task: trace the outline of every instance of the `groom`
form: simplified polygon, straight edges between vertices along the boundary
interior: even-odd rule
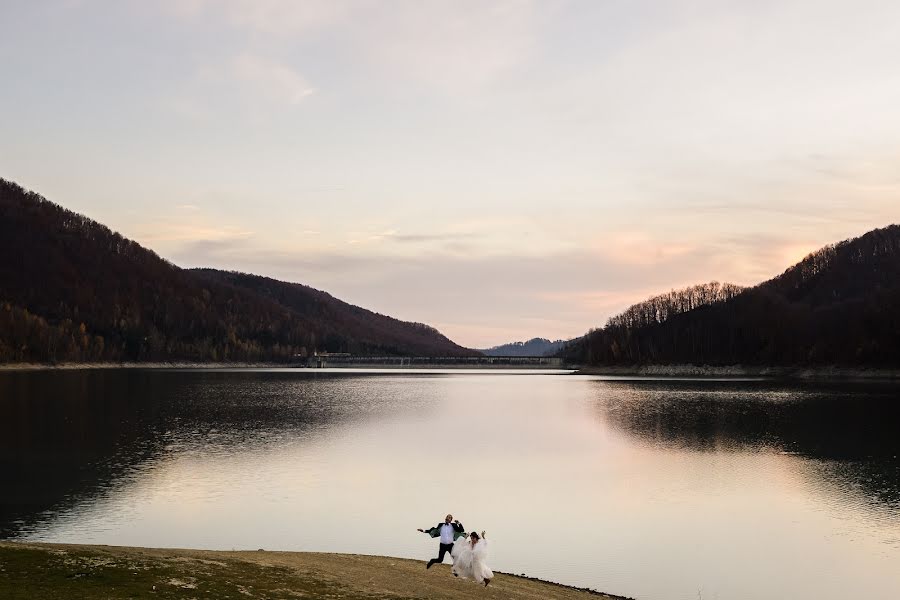
[[[418,529],[419,532],[428,533],[432,538],[439,537],[440,541],[438,557],[430,560],[426,566],[427,570],[434,564],[443,562],[445,554],[451,551],[454,541],[459,537],[463,536],[465,531],[463,525],[457,520],[453,520],[452,513],[445,516],[445,521],[427,530],[422,529]]]

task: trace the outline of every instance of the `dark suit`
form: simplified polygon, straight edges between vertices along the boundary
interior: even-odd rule
[[[429,569],[433,564],[442,563],[446,554],[452,550],[453,544],[440,543],[438,557],[430,560],[427,565]],[[465,532],[463,525],[457,521],[450,524],[454,531],[454,541]],[[440,537],[441,528],[447,523],[443,522],[436,526],[424,531],[433,537]]]

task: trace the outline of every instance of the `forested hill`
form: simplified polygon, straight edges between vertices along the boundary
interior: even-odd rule
[[[9,181],[0,179],[0,362],[163,361],[291,361],[296,356],[318,351],[386,354],[467,355],[475,352],[458,346],[431,327],[396,320],[352,306],[313,289],[245,275],[183,270],[91,219],[65,209]]]
[[[531,357],[548,356],[554,354],[560,350],[566,342],[563,340],[552,341],[544,338],[533,338],[524,342],[516,342],[495,346],[491,348],[481,350],[482,353],[489,356],[506,357],[523,357],[527,356]]]
[[[347,348],[358,353],[382,352],[389,354],[428,356],[465,356],[479,354],[475,351],[460,347],[429,325],[403,321],[356,306],[335,298],[327,293],[301,284],[285,282],[257,275],[209,269],[196,269],[191,271],[200,278],[208,281],[230,285],[275,302],[289,310],[323,324],[330,324],[334,330],[327,335],[341,337],[340,331],[350,332],[355,342],[349,346],[337,338],[332,344],[326,338],[324,347]]]
[[[650,299],[609,320],[604,328],[592,331],[567,346],[561,353],[571,361],[586,364],[632,365],[639,364],[675,364],[809,366],[830,365],[900,367],[900,226],[894,225],[820,249],[776,278],[746,290],[732,286],[697,286]]]

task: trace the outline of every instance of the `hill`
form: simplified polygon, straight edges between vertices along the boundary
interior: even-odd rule
[[[610,319],[604,328],[592,331],[570,344],[561,353],[570,361],[596,365],[677,364],[807,366],[836,365],[878,367],[897,367],[900,363],[900,227],[893,225],[842,242],[824,247],[771,280],[746,289],[708,284],[652,298]]]
[[[397,320],[355,307],[311,288],[247,275],[184,270],[87,217],[65,209],[7,180],[0,181],[0,362],[169,361],[263,361],[286,362],[315,351],[388,354],[469,355],[476,352],[458,346],[431,327]]]
[[[333,330],[329,335],[336,339],[324,338],[324,347],[345,348],[357,354],[377,353],[428,356],[466,356],[478,353],[458,346],[433,327],[420,323],[406,322],[361,308],[338,299],[325,292],[301,284],[285,282],[257,275],[208,269],[196,269],[190,271],[205,281],[232,286],[275,302],[293,312],[320,323],[331,325]],[[340,331],[352,332],[353,343],[349,345],[341,339]]]
[[[552,355],[559,351],[565,344],[566,340],[559,340],[553,341],[543,338],[533,338],[524,342],[514,342],[480,350],[484,354],[488,356],[507,357],[518,357],[529,356],[533,357],[548,356]]]

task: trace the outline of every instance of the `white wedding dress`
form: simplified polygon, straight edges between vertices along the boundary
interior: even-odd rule
[[[462,578],[470,578],[480,583],[493,578],[493,573],[487,565],[488,549],[486,540],[482,538],[473,546],[468,538],[460,538],[454,543],[451,553],[453,560],[452,572]]]

